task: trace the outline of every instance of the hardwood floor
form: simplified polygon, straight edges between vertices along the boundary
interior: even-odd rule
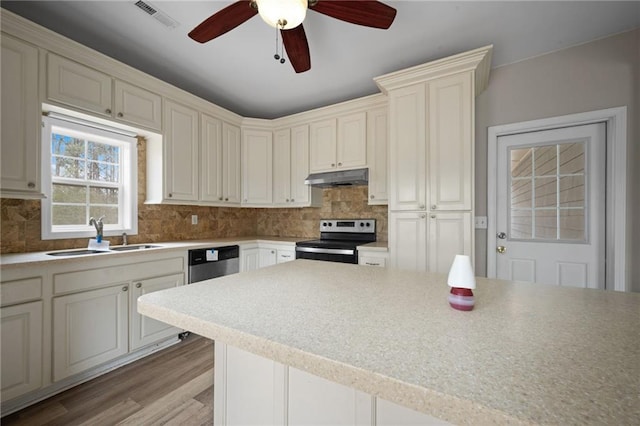
[[[1,425],[27,425],[31,426],[46,425],[136,425],[213,425],[213,378],[214,354],[212,341],[192,334],[178,344],[68,390],[27,408],[1,419]]]

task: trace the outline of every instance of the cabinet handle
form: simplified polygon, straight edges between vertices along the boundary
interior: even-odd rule
[[[229,199],[227,198],[225,198],[225,201],[229,201]]]
[[[136,288],[141,288],[142,284],[139,282],[137,283],[136,284]]]
[[[244,202],[247,202],[247,199],[244,199]]]
[[[378,266],[381,264],[377,263],[365,262],[366,265],[373,266]]]
[[[370,199],[374,199],[375,198],[374,195],[370,195]]]
[[[291,198],[291,202],[294,202],[296,200],[292,199]]]
[[[419,217],[422,219],[426,218],[426,215],[425,214],[421,214]]]
[[[437,205],[432,205],[431,208],[432,210],[436,210],[437,209]]]
[[[28,182],[27,186],[32,189],[35,188],[35,183],[33,182]]]
[[[123,286],[122,289],[123,293],[124,292],[128,291],[128,286]]]
[[[331,167],[335,167],[335,163],[331,163]]]
[[[433,219],[437,218],[436,217],[436,215],[431,215],[430,217]]]
[[[172,193],[169,193],[168,196],[170,199],[172,197]]]
[[[223,197],[219,197],[219,201],[222,201],[223,199]]]
[[[426,205],[423,204],[419,205],[419,209],[422,210],[426,209],[425,208],[425,206]]]
[[[276,252],[273,250],[272,249],[270,253],[273,254]]]
[[[339,161],[338,166],[342,166],[342,163],[340,162]]]
[[[120,111],[117,115],[117,117],[121,117],[119,118],[123,117],[123,113],[121,112]]]
[[[288,199],[284,200],[287,202],[290,202],[290,200]]]
[[[111,109],[107,108],[105,111],[106,114],[110,114],[112,113]]]

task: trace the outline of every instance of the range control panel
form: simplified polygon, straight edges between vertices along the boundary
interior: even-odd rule
[[[332,232],[355,233],[375,233],[375,219],[347,219],[343,220],[320,220],[320,232]]]

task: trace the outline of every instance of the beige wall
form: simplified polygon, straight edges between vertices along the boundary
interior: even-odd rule
[[[628,162],[627,233],[629,251],[627,259],[633,291],[640,291],[640,221],[632,218],[640,218],[640,140],[640,30],[632,31],[494,69],[491,74],[488,89],[476,98],[476,215],[483,216],[487,215],[487,127],[621,106],[627,106],[628,131],[627,158]],[[480,275],[486,275],[486,230],[476,230],[476,272]]]

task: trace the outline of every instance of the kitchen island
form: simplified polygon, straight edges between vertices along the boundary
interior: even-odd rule
[[[356,390],[356,402],[363,400],[361,393],[371,396],[372,418],[385,416],[375,410],[386,400],[455,424],[640,424],[640,294],[556,287],[478,278],[475,309],[470,312],[455,311],[448,306],[446,275],[410,272],[314,261],[297,261],[141,296],[138,302],[138,312],[215,340],[217,346],[227,346],[273,364],[274,376],[281,371],[284,382],[271,388],[285,408],[282,419],[295,408],[291,399],[300,387],[292,387],[290,372],[303,372]],[[235,387],[227,376],[223,382],[218,376],[215,383]],[[224,411],[223,400],[216,397],[216,409]],[[222,360],[216,360],[216,375],[221,375]],[[227,391],[216,387],[216,395]],[[252,401],[244,401],[248,410]]]

